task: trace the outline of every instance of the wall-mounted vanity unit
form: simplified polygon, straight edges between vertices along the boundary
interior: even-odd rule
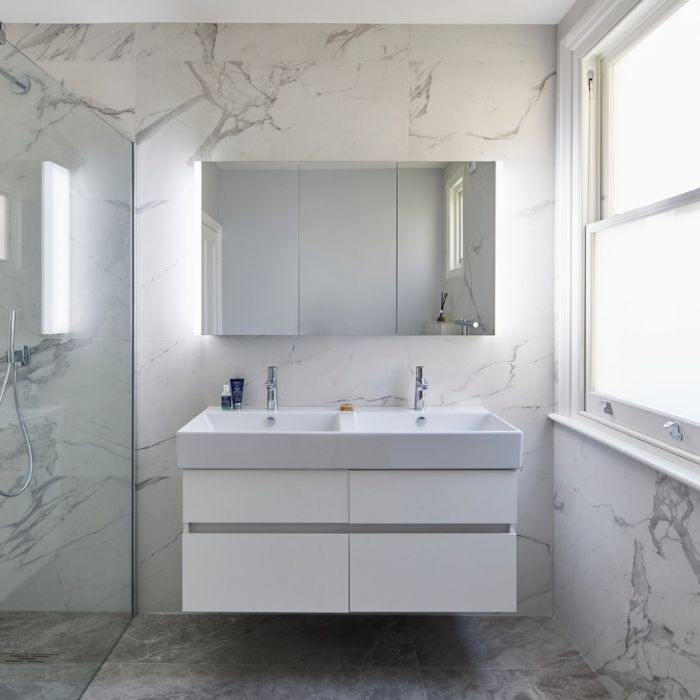
[[[269,413],[263,410],[223,411],[209,408],[181,429],[177,435],[178,463],[183,472],[183,610],[230,612],[513,612],[516,608],[516,543],[517,477],[522,455],[522,432],[482,408],[428,409],[422,412],[405,409],[362,409],[346,413],[326,408],[299,408]]]
[[[202,333],[217,335],[454,335],[470,333],[493,334],[495,322],[495,243],[498,164],[494,162],[351,163],[205,162],[201,164]],[[437,323],[443,293],[447,294],[444,311],[445,323]],[[454,322],[459,320],[477,321],[478,328]]]

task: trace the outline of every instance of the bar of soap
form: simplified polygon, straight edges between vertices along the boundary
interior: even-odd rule
[[[354,408],[352,403],[341,403],[339,407],[339,410],[345,412],[351,412],[355,409]]]

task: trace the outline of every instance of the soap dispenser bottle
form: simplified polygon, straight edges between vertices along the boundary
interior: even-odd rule
[[[223,387],[221,398],[221,410],[232,410],[233,406],[233,399],[230,386],[227,382]]]

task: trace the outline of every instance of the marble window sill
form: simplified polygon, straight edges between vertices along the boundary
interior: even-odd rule
[[[700,465],[690,460],[669,453],[662,449],[603,425],[583,416],[567,416],[555,413],[550,413],[549,417],[552,421],[636,460],[696,490],[700,490]]]

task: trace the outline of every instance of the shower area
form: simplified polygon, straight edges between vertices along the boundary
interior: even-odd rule
[[[132,437],[133,335],[132,306],[132,144],[8,43],[0,30],[0,386],[3,392],[0,407],[0,698],[78,698],[129,623],[133,612]]]

